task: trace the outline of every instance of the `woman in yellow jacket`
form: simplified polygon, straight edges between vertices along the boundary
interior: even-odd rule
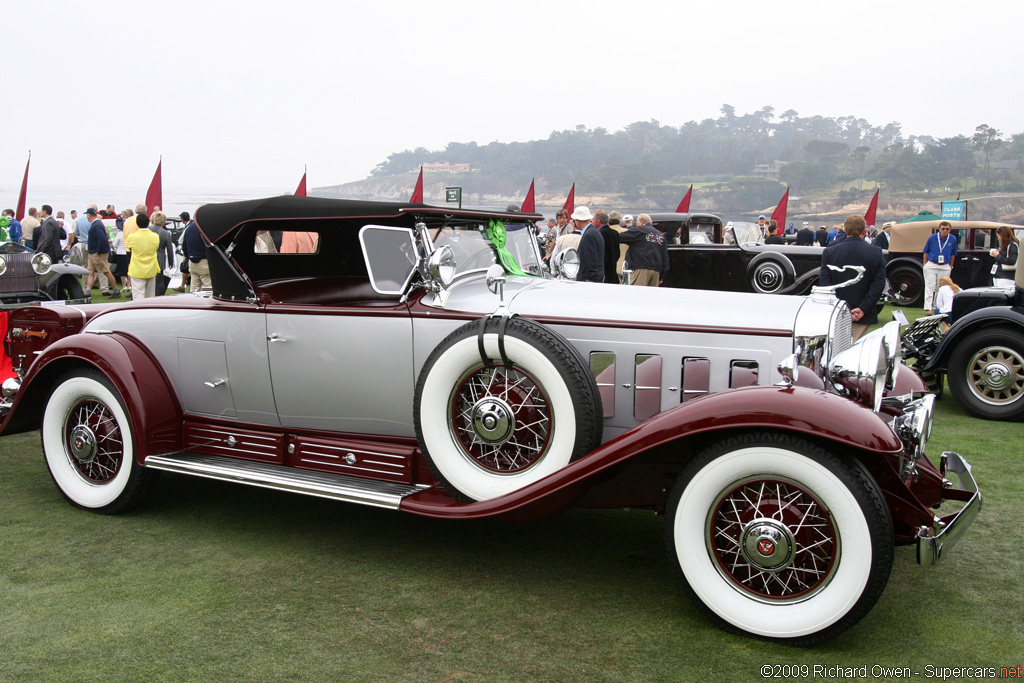
[[[155,298],[155,278],[160,271],[157,256],[157,251],[159,243],[159,235],[149,230],[150,218],[144,214],[138,214],[137,219],[137,225],[139,229],[128,236],[125,242],[126,247],[132,255],[128,270],[128,274],[131,281],[132,299]]]

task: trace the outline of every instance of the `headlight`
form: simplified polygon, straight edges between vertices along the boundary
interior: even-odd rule
[[[570,279],[575,279],[579,271],[579,257],[576,248],[570,248],[560,252],[555,256],[556,264],[556,270],[563,278]]]
[[[851,347],[833,356],[828,365],[828,375],[837,393],[867,405],[877,412],[880,408],[886,381],[890,373],[888,361],[889,354],[884,337],[880,335],[864,338]]]
[[[7,264],[5,259],[1,256],[0,257],[0,275],[4,274],[7,268]]]
[[[456,263],[453,251],[450,246],[445,245],[432,252],[428,260],[427,268],[428,272],[432,277],[440,282],[442,286],[447,287],[454,277],[456,270]]]
[[[32,268],[37,275],[45,274],[51,268],[52,262],[50,256],[44,253],[37,253],[32,257],[31,262]]]
[[[885,390],[890,391],[895,388],[896,377],[902,361],[902,347],[900,337],[900,325],[898,321],[892,321],[880,329],[874,331],[862,337],[861,341],[876,337],[882,338],[885,346],[889,368],[885,383]]]

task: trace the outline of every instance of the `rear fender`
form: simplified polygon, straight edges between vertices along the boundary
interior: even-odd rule
[[[180,450],[182,414],[177,398],[164,373],[145,347],[136,338],[120,333],[95,334],[81,333],[58,340],[44,350],[30,368],[4,424],[0,425],[0,434],[14,434],[38,429],[46,402],[61,376],[76,368],[92,367],[103,373],[117,390],[125,404],[132,430],[137,460],[142,463],[147,455]]]
[[[545,507],[552,499],[577,498],[586,492],[586,484],[613,467],[666,444],[697,438],[702,442],[743,429],[801,434],[816,441],[856,450],[863,456],[899,456],[904,446],[886,422],[870,410],[841,397],[818,390],[795,387],[752,386],[706,395],[661,413],[631,430],[605,443],[575,462],[535,483],[501,497],[479,502],[461,503],[430,490],[405,498],[400,509],[418,514],[441,517],[475,518],[514,512],[527,514],[532,506]],[[689,456],[681,452],[680,460]]]

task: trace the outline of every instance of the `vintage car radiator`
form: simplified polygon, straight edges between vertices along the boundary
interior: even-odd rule
[[[3,255],[8,268],[0,278],[0,294],[36,292],[37,288],[36,275],[31,266],[31,260],[34,255],[33,253],[15,253]]]

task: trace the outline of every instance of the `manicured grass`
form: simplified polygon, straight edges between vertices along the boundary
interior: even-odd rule
[[[154,495],[134,513],[109,517],[78,510],[64,500],[47,474],[37,432],[0,439],[0,681],[731,681],[758,680],[762,664],[857,667],[870,667],[981,666],[1018,666],[1024,651],[1022,529],[1018,519],[1024,507],[1024,442],[1021,425],[982,421],[964,415],[948,395],[940,401],[929,453],[956,449],[971,462],[986,498],[983,511],[962,542],[936,568],[917,567],[912,546],[898,548],[888,588],[875,608],[860,624],[830,643],[811,649],[798,649],[725,633],[706,621],[679,591],[664,553],[661,518],[648,511],[572,511],[537,523],[443,521],[164,473]]]

